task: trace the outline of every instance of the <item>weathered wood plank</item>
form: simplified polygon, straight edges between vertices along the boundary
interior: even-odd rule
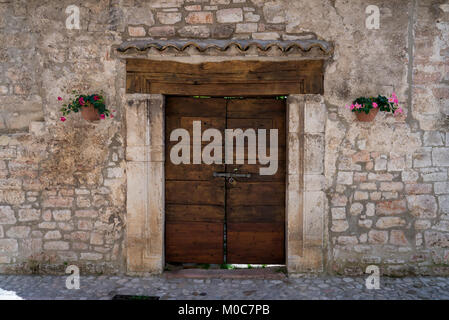
[[[166,224],[166,262],[173,262],[196,263],[212,263],[219,264],[223,263],[224,256],[223,251],[223,223],[188,222],[176,223],[172,222]]]
[[[227,259],[227,263],[243,263],[266,264],[281,264],[285,263],[284,228],[284,224],[266,223],[240,223],[228,223],[227,239],[228,243]]]
[[[245,95],[281,95],[295,93],[299,94],[310,93],[323,93],[323,60],[282,61],[240,61],[206,62],[198,64],[193,64],[170,61],[159,61],[140,59],[127,59],[127,93],[153,93],[179,95],[212,95],[216,96]]]
[[[166,210],[165,214],[167,222],[171,223],[172,222],[217,222],[224,223],[224,208],[221,206],[190,205],[189,206],[183,205],[177,205],[171,204],[166,206]]]

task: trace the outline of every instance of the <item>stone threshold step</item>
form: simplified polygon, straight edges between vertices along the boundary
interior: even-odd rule
[[[203,279],[213,279],[211,278],[220,279],[257,279],[278,280],[282,280],[287,278],[286,274],[280,271],[279,272],[279,268],[258,268],[254,269],[234,269],[230,270],[224,269],[213,270],[195,269],[185,269],[173,271],[167,271],[163,273],[163,276],[168,279],[180,278]]]

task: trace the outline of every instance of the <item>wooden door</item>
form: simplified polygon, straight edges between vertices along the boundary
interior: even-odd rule
[[[232,99],[227,103],[227,129],[241,128],[243,130],[251,128],[256,129],[267,129],[267,153],[274,152],[274,148],[270,150],[268,133],[269,129],[278,129],[278,169],[275,175],[259,175],[260,164],[248,164],[247,148],[245,148],[245,164],[241,165],[234,164],[226,166],[226,172],[251,173],[250,178],[236,178],[234,183],[226,182],[226,207],[227,263],[280,264],[284,263],[285,194],[285,104],[284,100],[268,99]]]
[[[202,132],[209,128],[214,128],[224,132],[226,117],[226,99],[201,99],[178,97],[167,97],[166,102],[166,136],[165,187],[166,227],[165,246],[167,262],[212,263],[220,264],[224,262],[224,241],[225,201],[225,181],[221,178],[215,178],[212,173],[226,170],[224,165],[188,164],[174,165],[170,160],[170,149],[178,142],[170,142],[170,134],[175,129],[182,128],[187,130],[193,138],[193,121],[200,120]],[[191,159],[193,159],[193,140],[191,140]]]
[[[285,260],[284,239],[285,203],[285,101],[271,98],[255,99],[231,99],[217,98],[201,99],[182,97],[168,97],[166,101],[166,160],[165,164],[166,230],[166,262],[219,263],[240,263],[283,264]],[[209,128],[218,129],[222,134],[223,152],[224,156],[224,145],[225,129],[272,129],[278,129],[278,169],[275,175],[267,176],[259,175],[260,164],[248,164],[248,155],[245,151],[245,164],[229,164],[184,164],[174,165],[170,160],[170,150],[178,142],[170,142],[170,134],[174,129],[181,128],[186,129],[192,135],[192,123],[200,120],[202,132]],[[251,173],[249,178],[234,177],[234,181],[221,177],[214,177],[214,172],[227,173]],[[269,139],[267,135],[267,148],[269,151]],[[210,142],[202,142],[203,146]],[[193,155],[191,146],[191,160]]]

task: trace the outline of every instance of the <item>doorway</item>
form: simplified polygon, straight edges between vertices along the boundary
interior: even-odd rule
[[[230,98],[226,97],[191,97],[167,96],[165,103],[165,260],[169,263],[250,264],[285,264],[286,142],[286,106],[285,99],[273,97]],[[226,131],[240,129],[244,132],[249,129],[266,129],[266,155],[270,155],[277,150],[276,170],[273,174],[265,175],[260,174],[261,168],[267,166],[254,159],[254,154],[249,152],[248,143],[250,138],[246,137],[244,153],[233,152],[232,163],[225,160],[208,164],[202,162],[173,164],[170,154],[174,146],[186,142],[171,141],[170,136],[175,129],[184,129],[193,137],[194,123],[200,124],[201,136],[208,129],[217,129],[223,138],[219,146],[222,155],[225,155],[225,141]],[[203,150],[210,142],[201,140],[195,149],[195,141],[189,140],[190,161],[194,158],[194,150]],[[268,132],[277,129],[277,147],[273,149]]]
[[[126,252],[127,273],[132,275],[159,274],[164,272],[167,244],[174,237],[166,237],[166,222],[170,223],[171,218],[166,219],[167,198],[173,196],[166,191],[166,151],[168,142],[165,131],[167,127],[165,114],[168,100],[173,96],[177,97],[199,95],[228,97],[232,96],[271,97],[281,95],[286,97],[286,141],[285,204],[284,261],[289,273],[322,272],[324,268],[326,212],[327,199],[325,194],[324,157],[325,125],[327,117],[327,109],[322,95],[323,87],[324,60],[316,59],[306,60],[260,61],[236,60],[232,58],[210,61],[204,58],[205,62],[195,63],[179,61],[175,58],[168,58],[163,61],[143,59],[126,59],[126,139],[127,211]],[[223,249],[223,256],[228,251]]]

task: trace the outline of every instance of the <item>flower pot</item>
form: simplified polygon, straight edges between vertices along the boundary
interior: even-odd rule
[[[358,120],[358,121],[365,122],[369,122],[373,121],[377,114],[379,110],[379,108],[372,108],[367,115],[364,111],[358,112],[357,110],[355,113]]]
[[[81,108],[81,114],[83,118],[84,119],[88,121],[93,121],[100,120],[100,116],[97,109],[95,109],[93,105],[90,103],[86,103],[86,105]]]

